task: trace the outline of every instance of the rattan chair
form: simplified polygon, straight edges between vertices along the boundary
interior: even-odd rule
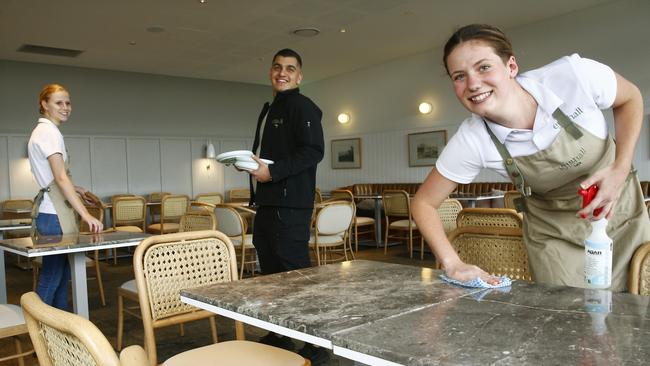
[[[130,366],[149,366],[146,353],[140,346],[131,346],[120,353],[119,358],[106,338],[98,328],[87,319],[75,314],[60,310],[43,303],[37,294],[32,291],[21,296],[21,302],[29,334],[41,366],[65,365]]]
[[[310,236],[309,243],[310,248],[314,251],[318,266],[333,262],[348,260],[348,250],[350,253],[350,257],[354,260],[354,253],[351,248],[349,238],[355,212],[354,203],[347,201],[333,201],[321,204],[318,213],[316,214],[313,231]]]
[[[521,193],[517,191],[506,191],[504,194],[504,208],[512,209],[516,210],[516,207],[514,202],[515,200],[516,199],[521,197]]]
[[[161,205],[151,205],[149,207],[151,222],[155,223],[160,221]],[[168,192],[154,192],[149,194],[147,198],[147,202],[152,203],[160,203],[163,197],[172,194]]]
[[[224,202],[223,195],[219,193],[203,193],[197,195],[194,200],[196,202],[208,203],[214,205],[220,204]]]
[[[465,208],[458,214],[457,225],[459,228],[467,226],[474,226],[500,228],[522,228],[522,218],[515,210],[504,208]]]
[[[217,204],[213,204],[204,202],[191,201],[188,210],[191,211],[207,211],[212,212]]]
[[[316,188],[315,191],[314,199],[314,203],[317,204],[321,203],[323,200],[322,194],[319,188]]]
[[[179,291],[183,289],[237,280],[237,267],[235,250],[230,240],[225,234],[215,231],[201,231],[164,235],[147,238],[137,247],[134,258],[134,266],[142,316],[145,330],[144,335],[145,347],[151,366],[158,364],[154,329],[179,322],[209,318],[211,323],[214,341],[216,342],[215,314],[203,310],[199,310],[180,301]],[[219,343],[185,352],[166,361],[164,365],[212,364],[219,360],[220,365],[266,365],[304,365],[309,362],[291,352],[254,342],[236,341]],[[237,339],[243,339],[244,335],[242,323],[236,322]],[[189,267],[193,271],[185,271]]]
[[[410,200],[408,192],[401,190],[384,190],[382,196],[386,222],[384,249],[384,254],[387,253],[388,242],[390,238],[406,241],[410,258],[413,258],[413,242],[416,237],[422,240],[414,220],[411,213],[410,204]],[[390,235],[391,230],[398,233]]]
[[[528,263],[527,251],[523,241],[521,228],[511,228],[480,226],[462,226],[450,234],[449,240],[461,259],[466,263],[476,265],[492,275],[499,276],[505,275],[513,279],[531,281],[532,277]]]
[[[246,220],[241,214],[240,210],[244,209],[225,204],[216,205],[214,212],[217,219],[217,229],[227,235],[230,239],[237,252],[239,263],[239,279],[243,278],[244,270],[247,269],[250,274],[254,277],[256,268],[256,251],[252,241],[252,234],[246,234],[247,228]],[[245,209],[249,211],[250,215],[254,215],[256,211]]]
[[[250,198],[250,189],[248,188],[233,188],[235,189],[230,189],[228,195],[228,202],[249,202]]]
[[[179,224],[181,216],[187,212],[189,205],[189,197],[186,195],[167,195],[162,198],[161,205],[161,209],[160,222],[158,223],[151,224],[147,227],[147,231],[154,234],[162,234],[178,232],[179,230],[180,224]]]
[[[0,362],[5,362],[11,360],[17,360],[19,366],[25,366],[25,357],[26,357],[34,353],[34,350],[23,351],[20,336],[28,333],[27,327],[23,315],[23,311],[19,306],[11,304],[0,304],[0,339],[11,338],[14,340],[15,353],[11,355],[0,357]]]
[[[355,252],[359,252],[358,251],[359,240],[358,239],[359,235],[367,234],[371,234],[376,241],[375,232],[375,227],[376,223],[374,218],[356,215],[356,202],[353,195],[351,191],[347,190],[332,190],[331,193],[332,199],[336,199],[341,200],[341,199],[355,203],[355,214],[353,228],[354,232]]]
[[[144,232],[146,220],[146,202],[143,196],[126,196],[122,195],[119,197],[113,197],[112,204],[112,221],[113,229],[117,231],[139,232],[140,233]]]
[[[628,278],[628,287],[631,294],[650,296],[650,242],[646,242],[637,248],[630,262]]]
[[[105,295],[99,259],[99,251],[95,250],[92,258],[86,256],[85,261],[86,267],[95,269],[95,279],[97,280],[99,293],[102,306],[106,306]],[[86,197],[91,200],[91,203],[84,202],[84,205],[89,213],[98,220],[103,223],[104,219],[104,210],[106,206],[96,195],[90,192],[86,192]],[[43,257],[37,257],[32,261],[33,271],[33,290],[35,291],[37,287],[40,270],[42,266]],[[81,221],[79,227],[81,233],[88,233],[90,230],[87,224],[83,221]]]
[[[196,211],[188,211],[181,217],[180,224],[179,232],[197,231],[208,230],[216,230],[216,219],[215,214],[209,211],[205,210],[198,210]]]
[[[457,219],[459,214],[463,208],[461,202],[455,199],[447,199],[442,202],[437,210],[438,215],[442,223],[444,231],[448,234],[454,231],[457,227]],[[423,260],[424,252],[424,241],[422,238],[421,243],[421,260]]]

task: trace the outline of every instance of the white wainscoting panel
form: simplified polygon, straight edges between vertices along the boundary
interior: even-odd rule
[[[165,192],[175,193],[192,194],[192,166],[191,143],[189,139],[160,139],[161,155],[161,173],[162,190]]]
[[[156,138],[128,138],[127,143],[128,173],[128,193],[146,196],[150,193],[162,191],[161,184],[160,144],[160,139]]]
[[[194,139],[191,141],[192,155],[192,170],[193,196],[202,193],[224,193],[224,166],[213,159],[208,159],[205,157],[207,144],[207,140],[203,139]],[[220,151],[220,142],[216,141],[211,141],[216,151]]]
[[[8,152],[8,136],[0,136],[0,201],[6,200],[11,197],[10,184],[9,163]]]
[[[91,155],[91,139],[88,137],[69,137],[64,139],[68,151],[70,166],[70,170],[72,177],[72,181],[74,185],[83,187],[88,190],[92,190]]]
[[[232,166],[224,167],[224,191],[227,192],[233,188],[249,187],[249,176],[247,173],[238,171]],[[217,153],[238,150],[251,150],[252,142],[241,140],[225,140],[221,142],[221,150]]]
[[[27,144],[29,140],[29,136],[10,136],[8,142],[9,174],[10,178],[11,194],[12,198],[33,198],[39,190],[39,187],[32,175],[27,152]]]
[[[100,197],[105,197],[116,194],[128,192],[128,186],[126,138],[94,137],[91,160],[92,180],[92,191]]]

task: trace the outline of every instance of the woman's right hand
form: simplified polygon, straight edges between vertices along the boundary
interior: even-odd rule
[[[464,282],[472,280],[476,278],[480,278],[487,283],[491,285],[497,285],[500,283],[500,279],[491,275],[483,270],[477,266],[465,263],[461,261],[452,265],[445,266],[444,270],[448,277],[459,281]]]
[[[90,233],[91,232],[98,233],[102,231],[103,229],[103,223],[98,220],[94,217],[90,215],[86,216],[88,217],[83,217],[82,220],[86,222],[88,225]]]

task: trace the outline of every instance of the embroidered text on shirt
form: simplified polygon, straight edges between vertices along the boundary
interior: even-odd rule
[[[583,110],[579,107],[577,107],[575,111],[571,114],[569,116],[571,119],[575,119],[583,113]]]

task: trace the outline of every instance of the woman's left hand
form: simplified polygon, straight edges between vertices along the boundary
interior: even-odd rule
[[[581,188],[585,189],[595,184],[598,188],[598,192],[589,205],[579,211],[578,214],[580,217],[587,218],[593,221],[600,219],[604,217],[610,219],[613,213],[613,210],[619,198],[627,178],[630,173],[630,167],[624,168],[618,167],[613,164],[597,171],[580,184]],[[596,216],[593,215],[593,211],[598,208],[602,208],[602,212]]]

